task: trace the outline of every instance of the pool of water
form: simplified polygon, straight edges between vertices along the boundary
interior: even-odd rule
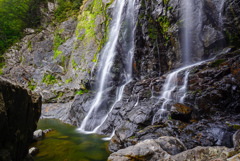
[[[54,119],[40,119],[38,125],[38,129],[46,130],[50,128],[55,130],[46,134],[44,139],[37,142],[32,145],[39,148],[39,152],[34,158],[35,161],[106,161],[110,153],[107,151],[108,142],[103,140],[101,136],[94,134],[89,135],[79,133],[76,129],[76,127],[66,124],[65,124],[58,120]]]

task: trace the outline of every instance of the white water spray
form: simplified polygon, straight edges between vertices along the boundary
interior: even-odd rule
[[[132,75],[132,62],[134,50],[134,35],[135,23],[134,8],[135,0],[130,0],[132,1],[125,2],[125,0],[116,0],[114,9],[113,14],[113,19],[111,23],[110,30],[109,40],[103,50],[102,55],[99,73],[98,73],[100,77],[99,88],[98,92],[89,111],[87,115],[84,119],[79,130],[83,132],[92,133],[96,132],[102,125],[105,121],[117,102],[121,100],[123,92],[125,85],[131,81]],[[114,62],[118,40],[120,34],[120,30],[121,30],[123,39],[124,39],[123,43],[123,47],[126,61],[127,62],[125,66],[124,71],[125,83],[119,87],[117,87],[115,100],[111,107],[102,107],[102,103],[104,95],[104,93],[108,87],[107,85],[109,80],[110,71]],[[127,23],[123,26],[123,30],[121,28],[123,19]],[[125,18],[123,13],[126,4],[126,11]]]

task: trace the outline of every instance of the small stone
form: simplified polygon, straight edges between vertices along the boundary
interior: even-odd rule
[[[39,153],[39,149],[37,147],[33,147],[29,149],[29,154],[32,156],[34,156],[38,154]]]
[[[51,129],[47,129],[43,131],[44,134],[48,133],[54,130],[50,128]]]
[[[33,138],[34,140],[38,140],[43,138],[44,134],[42,130],[40,129],[35,131],[34,130]]]

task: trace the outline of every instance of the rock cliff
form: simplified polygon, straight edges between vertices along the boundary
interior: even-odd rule
[[[41,96],[38,95],[30,91],[25,89],[21,86],[2,77],[0,77],[0,132],[1,130],[0,139],[0,161],[17,161],[28,160],[32,159],[28,157],[28,149],[33,137],[33,133],[37,127],[37,123],[41,113]]]

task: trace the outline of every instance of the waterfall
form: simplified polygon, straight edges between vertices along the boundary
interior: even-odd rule
[[[189,71],[187,70],[185,73],[183,86],[179,89],[178,78],[178,74],[183,71],[191,67],[196,65],[197,64],[192,65],[188,65],[192,63],[190,59],[192,51],[192,42],[193,22],[193,0],[183,0],[181,4],[181,6],[183,17],[183,22],[184,30],[181,36],[182,37],[182,41],[183,65],[185,66],[169,74],[168,75],[163,86],[162,94],[158,100],[163,101],[161,106],[159,110],[157,111],[152,120],[152,124],[153,124],[158,121],[167,116],[167,111],[171,108],[171,104],[174,102],[178,102],[183,103],[186,94]],[[156,106],[159,102],[155,105]]]
[[[183,23],[184,29],[182,37],[183,59],[183,63],[186,65],[191,63],[190,57],[192,52],[192,40],[193,16],[193,10],[194,6],[193,4],[193,0],[183,0],[181,4],[181,7],[183,15]]]
[[[180,103],[184,103],[184,99],[186,95],[187,88],[188,82],[188,77],[190,72],[187,70],[185,73],[184,79],[184,83],[182,87],[181,87],[179,91],[181,94],[182,92],[181,97],[179,100]]]
[[[173,102],[178,102],[183,103],[185,95],[186,95],[188,78],[189,74],[189,69],[195,66],[199,65],[206,61],[202,61],[197,63],[183,67],[169,74],[168,75],[163,86],[162,95],[160,96],[159,101],[162,101],[162,104],[160,108],[155,114],[152,120],[152,124],[159,121],[163,118],[167,116],[167,112],[169,109],[167,108],[171,108],[171,104],[175,103]],[[179,85],[180,86],[178,82],[178,74],[185,71],[185,74],[183,84],[179,89]],[[154,105],[156,106],[159,102],[158,103]]]
[[[117,102],[121,100],[123,92],[125,85],[131,81],[132,75],[132,63],[134,51],[134,35],[135,23],[134,8],[135,0],[131,0],[127,1],[123,0],[115,0],[113,6],[114,4],[113,17],[110,26],[110,30],[109,37],[108,41],[102,51],[100,65],[98,73],[99,79],[99,88],[88,113],[82,122],[81,126],[78,130],[85,132],[96,132],[101,125],[102,125]],[[111,70],[114,63],[115,57],[117,53],[117,46],[120,40],[119,39],[120,35],[122,38],[122,46],[125,62],[126,62],[124,68],[124,73],[122,73],[124,76],[123,84],[117,87],[116,92],[116,98],[109,98],[115,100],[109,107],[105,106],[109,104],[104,104],[103,99],[107,94],[106,92],[110,86],[109,85]]]
[[[168,75],[163,86],[162,94],[159,98],[159,102],[158,102],[154,105],[156,106],[160,103],[162,103],[160,108],[159,109],[155,114],[152,120],[152,124],[155,124],[168,115],[168,112],[173,104],[177,102],[182,103],[184,103],[184,101],[186,94],[187,90],[188,78],[190,72],[190,68],[201,64],[203,62],[197,62],[199,63],[192,64],[190,59],[191,57],[193,44],[192,42],[196,40],[192,37],[193,32],[196,32],[194,28],[194,24],[197,19],[193,18],[195,6],[194,5],[194,1],[192,0],[182,0],[181,7],[181,11],[183,15],[183,25],[184,29],[181,36],[182,45],[183,67],[174,71]],[[216,6],[218,14],[218,25],[222,30],[223,26],[222,17],[223,8],[225,0],[221,0],[221,3],[219,3],[213,4]],[[178,77],[179,73],[182,73],[180,72],[185,72],[183,79],[183,85],[179,84]]]

